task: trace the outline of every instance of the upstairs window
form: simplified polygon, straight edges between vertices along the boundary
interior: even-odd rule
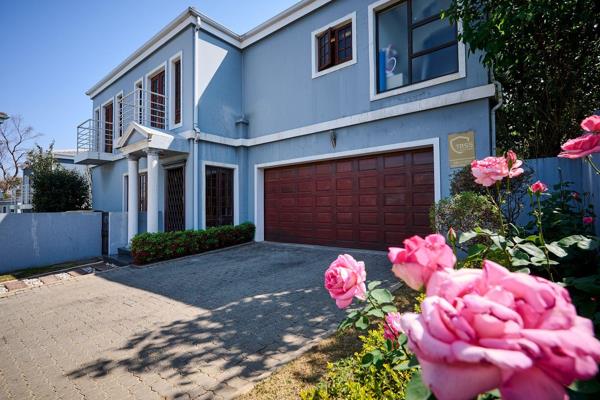
[[[355,14],[351,14],[335,22],[312,33],[313,49],[313,78],[315,78],[329,72],[354,64],[356,61],[356,47]]]
[[[174,120],[175,124],[181,123],[181,60],[177,59],[174,63],[174,79],[175,83],[174,94],[175,98],[174,99]]]
[[[318,37],[319,47],[319,66],[318,70],[322,71],[333,66],[341,64],[346,62],[352,60],[353,56],[352,51],[352,24],[351,22],[337,28],[331,28],[327,31],[323,33]]]
[[[375,12],[376,64],[376,81],[377,93],[383,93],[390,90],[459,72],[457,25],[439,17],[442,10],[449,8],[451,0],[407,0],[399,2],[391,2],[389,6],[380,9]]]
[[[169,125],[170,129],[177,128],[182,125],[182,57],[183,55],[181,51],[169,59],[169,66]]]

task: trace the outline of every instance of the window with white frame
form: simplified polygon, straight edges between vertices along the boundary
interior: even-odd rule
[[[312,69],[314,78],[356,63],[356,14],[353,13],[311,33],[312,47]]]
[[[181,52],[170,59],[170,101],[171,127],[177,127],[181,125],[182,121],[182,54]]]
[[[449,8],[451,0],[405,0],[384,2],[374,12],[375,72],[376,93],[382,93],[459,72],[459,43],[457,39],[457,26],[445,19],[441,19],[440,14],[442,10]]]
[[[124,94],[120,93],[116,96],[117,108],[117,123],[118,125],[117,129],[118,137],[121,137],[123,133],[123,95]]]

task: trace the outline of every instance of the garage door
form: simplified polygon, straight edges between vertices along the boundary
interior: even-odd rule
[[[383,250],[392,245],[401,245],[402,240],[415,234],[423,235],[430,232],[428,217],[429,209],[434,201],[434,169],[432,148],[407,151],[275,168],[265,170],[265,240],[273,241]]]

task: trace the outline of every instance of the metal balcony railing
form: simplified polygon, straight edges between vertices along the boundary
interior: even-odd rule
[[[77,152],[97,152],[100,146],[100,121],[93,119],[89,119],[77,126]]]
[[[142,125],[161,130],[166,130],[168,125],[168,99],[165,95],[140,89],[136,89],[123,97],[120,101],[119,115],[121,115],[120,124],[125,130],[130,122],[134,121]]]
[[[114,118],[114,127],[112,121],[102,121],[96,118],[89,119],[77,126],[77,152],[98,152],[113,153],[113,145],[127,128],[130,122],[134,121],[142,125],[161,130],[168,130],[168,99],[165,95],[140,89],[136,89],[119,99],[113,108]],[[103,115],[104,110],[100,110]]]

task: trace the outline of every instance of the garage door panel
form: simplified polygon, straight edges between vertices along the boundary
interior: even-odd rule
[[[336,180],[336,188],[338,191],[341,190],[352,190],[353,188],[353,179],[351,178],[339,178],[337,179]]]
[[[362,189],[373,188],[377,188],[378,184],[378,177],[376,176],[370,176],[366,177],[360,177],[359,180],[359,188]]]
[[[428,212],[434,198],[433,154],[430,148],[420,150],[399,152],[306,164],[274,169],[265,171],[265,240],[376,249],[382,250],[391,245],[400,245],[402,240],[415,234],[426,234],[429,230]]]

